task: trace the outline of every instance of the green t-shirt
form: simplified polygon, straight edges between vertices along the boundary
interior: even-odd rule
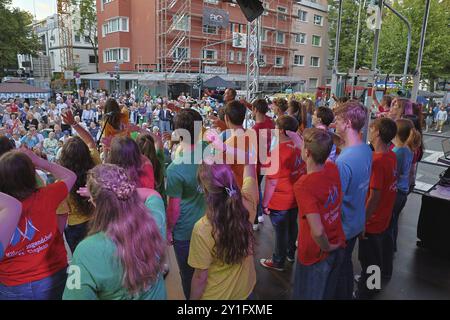
[[[63,300],[163,300],[167,299],[166,289],[162,273],[159,277],[155,284],[152,285],[150,289],[136,297],[131,297],[126,289],[122,286],[123,269],[117,254],[117,248],[113,241],[104,233],[98,233],[83,240],[77,247],[74,253],[72,261],[68,271],[68,278],[65,290],[63,296]],[[79,278],[81,285],[79,289],[76,288],[77,280],[76,273],[74,267],[78,267],[80,277]]]
[[[197,173],[199,166],[198,164],[177,163],[176,158],[169,166],[167,169],[167,194],[169,197],[181,199],[180,210],[180,215],[173,231],[173,239],[181,241],[191,239],[192,231],[195,224],[204,214],[206,206],[203,192],[198,184]],[[194,153],[191,151],[189,155],[184,155],[187,159],[190,155],[193,160]]]
[[[162,199],[156,196],[151,196],[146,199],[145,206],[151,211],[152,215],[155,220],[159,230],[164,240],[168,239],[167,238],[166,233],[166,212],[164,203]]]

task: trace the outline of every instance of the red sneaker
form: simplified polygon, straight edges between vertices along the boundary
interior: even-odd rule
[[[279,271],[284,271],[284,268],[276,266],[273,262],[272,259],[260,259],[260,262],[262,266],[267,268]]]

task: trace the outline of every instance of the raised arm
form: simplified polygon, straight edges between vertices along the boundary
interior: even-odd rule
[[[96,148],[96,144],[94,139],[91,134],[78,123],[75,122],[73,114],[69,109],[68,111],[63,114],[62,115],[63,121],[72,127],[73,127],[79,136],[83,141],[89,148],[90,149],[94,149]]]
[[[0,192],[0,260],[3,258],[4,251],[7,247],[16,228],[20,218],[22,210],[22,205],[19,201],[12,197],[6,194]]]
[[[28,156],[31,160],[35,166],[35,167],[51,173],[55,178],[57,180],[61,181],[65,183],[68,190],[70,191],[75,183],[77,178],[76,174],[70,170],[55,163],[50,162],[37,156],[36,154],[31,151],[27,149],[21,149],[20,151]]]

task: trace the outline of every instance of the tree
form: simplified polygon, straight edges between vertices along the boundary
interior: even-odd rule
[[[5,69],[17,69],[18,67],[17,54],[25,54],[36,55],[41,48],[41,46],[36,35],[33,34],[32,23],[33,19],[31,14],[16,8],[11,8],[11,0],[0,0],[0,75],[2,76],[6,75]]]
[[[449,25],[450,17],[450,0],[432,0],[431,3],[426,35],[422,64],[422,78],[428,82],[430,89],[434,91],[434,83],[441,77],[448,77],[450,74],[450,56],[448,48],[448,43],[450,43],[450,29]],[[388,10],[383,18],[383,23],[381,35],[380,46],[379,65],[382,70],[393,73],[403,73],[404,63],[407,44],[407,30],[405,25],[395,16]],[[412,42],[410,60],[408,73],[413,73],[416,67],[418,52],[420,45],[420,40],[423,17],[424,16],[425,4],[423,0],[405,0],[401,1],[395,0],[392,6],[409,20],[412,26]]]
[[[80,37],[86,37],[89,41],[93,48],[96,63],[96,67],[97,73],[99,72],[98,45],[97,15],[96,8],[96,0],[72,0],[72,4],[74,8],[73,11],[75,17],[79,17],[78,21],[75,21],[77,26],[79,27],[77,33]]]
[[[359,1],[349,0],[344,0],[342,7],[342,19],[339,56],[338,65],[340,72],[346,72],[353,68],[354,55],[358,21]],[[358,49],[357,69],[366,66],[370,66],[373,49],[373,34],[366,26],[365,22],[368,17],[366,8],[363,8],[361,12],[361,22],[360,35]],[[338,2],[331,0],[329,0],[330,9],[328,18],[330,26],[329,34],[330,42],[330,58],[334,58],[336,38],[338,13]]]
[[[441,77],[450,77],[450,55],[447,48],[450,41],[450,30],[449,26],[450,16],[450,0],[432,0],[431,4],[426,36],[425,46],[422,64],[422,78],[427,80],[431,89],[434,89],[434,82]],[[404,23],[388,9],[384,7],[378,59],[378,66],[382,73],[391,73],[402,74],[403,72],[407,43],[407,29]],[[345,71],[353,65],[353,57],[355,42],[357,22],[358,3],[352,0],[343,0],[342,28],[340,48],[339,71]],[[425,7],[425,0],[385,0],[390,2],[393,7],[408,19],[412,26],[412,43],[408,73],[412,74],[416,67],[423,18]],[[365,66],[370,68],[373,52],[373,32],[366,27],[367,8],[364,8],[361,20],[361,36],[357,67]],[[334,49],[337,20],[337,6],[336,1],[329,0],[331,10],[329,14],[330,24],[330,50],[334,55]],[[371,2],[366,0],[366,4]]]

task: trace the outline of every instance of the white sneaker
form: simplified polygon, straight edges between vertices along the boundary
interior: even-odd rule
[[[258,216],[258,221],[259,223],[263,223],[264,221],[264,216],[262,215],[260,216]]]
[[[257,224],[253,224],[253,229],[254,231],[258,231],[259,227],[259,225]]]
[[[438,133],[442,133],[442,131],[438,131]]]

